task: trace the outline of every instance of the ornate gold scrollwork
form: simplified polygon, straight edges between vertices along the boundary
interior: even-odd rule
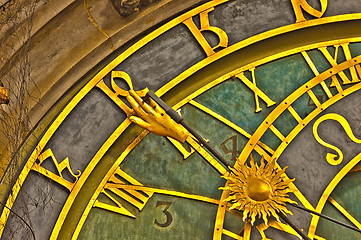
[[[341,150],[335,146],[331,145],[332,144],[327,143],[320,138],[317,130],[320,123],[327,120],[334,120],[340,123],[341,125],[344,129],[350,139],[356,143],[361,143],[361,140],[356,138],[354,135],[348,122],[344,117],[338,114],[333,113],[329,113],[321,117],[314,123],[313,128],[313,133],[315,138],[320,144],[333,150],[336,151],[339,157],[340,158],[336,159],[337,155],[331,153],[327,153],[326,158],[329,164],[334,165],[338,165],[342,162],[343,158],[343,154]]]

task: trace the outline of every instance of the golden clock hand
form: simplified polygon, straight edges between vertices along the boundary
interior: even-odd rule
[[[290,203],[286,203],[288,204],[299,209],[310,213],[318,216],[328,220],[345,227],[358,232],[361,233],[361,230],[352,226],[349,225],[337,220],[325,215],[309,209]]]
[[[223,158],[221,154],[216,151],[210,144],[205,141],[203,137],[202,137],[192,128],[188,125],[180,115],[169,106],[152,91],[150,89],[147,94],[148,97],[156,102],[160,107],[164,109],[165,113],[167,113],[176,123],[180,124],[186,129],[204,146],[217,158],[227,167],[230,167],[230,165],[227,161],[227,160]]]
[[[134,110],[139,117],[133,116],[129,117],[131,121],[136,123],[142,127],[147,129],[152,132],[158,135],[166,136],[170,136],[165,130],[163,134],[159,134],[160,131],[157,131],[156,126],[152,128],[151,123],[160,123],[159,125],[167,126],[167,124],[172,124],[169,120],[165,125],[162,119],[165,114],[171,118],[175,123],[180,124],[186,129],[204,146],[227,167],[230,166],[226,160],[212,147],[193,129],[185,122],[183,118],[162,100],[151,91],[146,94],[149,98],[149,104],[145,103],[133,90],[129,90],[131,97],[126,97]],[[300,235],[303,239],[310,240],[305,234],[282,213],[281,212],[280,217]],[[157,108],[160,115],[155,112]],[[160,118],[157,120],[151,119],[153,118]]]
[[[133,109],[134,110],[133,115],[128,116],[129,120],[138,125],[157,135],[170,137],[178,141],[183,142],[187,139],[189,133],[183,126],[178,123],[174,122],[174,120],[166,114],[166,112],[161,108],[151,99],[149,99],[149,104],[142,99],[135,91],[131,89],[128,96],[126,96],[128,101]]]

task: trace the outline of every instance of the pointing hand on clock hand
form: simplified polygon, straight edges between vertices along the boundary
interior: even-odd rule
[[[175,122],[153,99],[149,98],[149,103],[145,102],[135,91],[131,89],[127,98],[128,101],[134,111],[134,113],[128,117],[130,121],[151,132],[157,135],[170,137],[180,142],[184,143],[189,134],[189,133],[182,125]]]

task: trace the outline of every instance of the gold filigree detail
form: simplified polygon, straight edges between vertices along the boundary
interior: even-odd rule
[[[265,224],[268,225],[268,218],[273,215],[279,222],[278,212],[293,214],[286,208],[286,202],[291,203],[297,203],[289,199],[288,193],[293,191],[288,185],[295,180],[293,179],[286,179],[284,173],[287,167],[281,169],[275,168],[275,160],[270,161],[268,164],[265,164],[263,156],[259,166],[258,166],[251,154],[250,168],[247,164],[239,166],[239,169],[230,168],[232,172],[227,176],[223,176],[229,183],[225,186],[218,189],[230,191],[230,196],[222,201],[230,204],[230,210],[235,209],[243,211],[243,221],[251,221],[252,225],[255,221],[257,216],[263,219]]]

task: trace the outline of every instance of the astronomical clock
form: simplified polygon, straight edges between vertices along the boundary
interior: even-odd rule
[[[296,0],[249,1],[215,0],[205,2],[164,22],[126,47],[119,48],[91,78],[79,82],[75,89],[67,93],[68,102],[61,107],[35,142],[11,191],[1,215],[3,240],[14,216],[9,209],[15,210],[21,206],[17,200],[26,188],[37,186],[51,187],[55,205],[40,210],[36,208],[29,216],[37,229],[47,229],[42,239],[233,239],[361,239],[361,92],[361,7],[357,1],[320,0],[316,1]]]

